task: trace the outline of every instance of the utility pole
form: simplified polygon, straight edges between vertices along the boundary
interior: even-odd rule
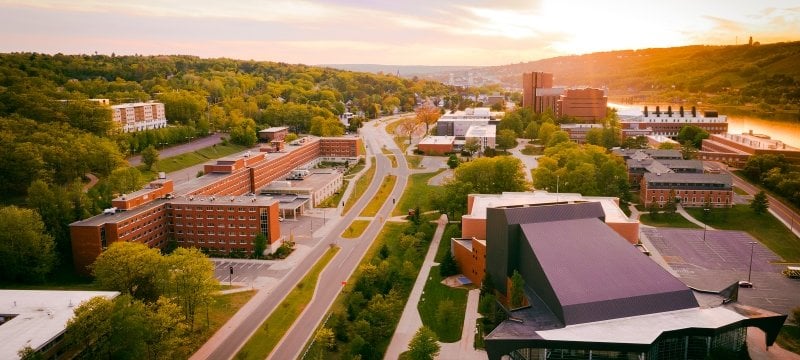
[[[750,264],[749,263],[748,277],[748,283],[752,282],[751,281],[752,265],[753,260],[754,246],[757,243],[752,241],[748,243],[751,245]]]

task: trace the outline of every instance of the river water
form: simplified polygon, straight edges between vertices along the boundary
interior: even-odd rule
[[[788,145],[795,147],[800,148],[800,121],[768,119],[744,115],[729,115],[721,113],[728,116],[728,132],[734,134],[746,133],[752,130],[753,134],[762,134],[767,135],[774,139],[782,141]],[[636,115],[640,115],[644,105],[637,105],[617,104],[609,103],[607,106],[617,108],[620,114]],[[655,105],[649,107],[655,110]]]

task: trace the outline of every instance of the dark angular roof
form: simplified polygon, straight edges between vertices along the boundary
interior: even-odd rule
[[[627,242],[600,220],[596,218],[584,218],[567,220],[521,224],[522,234],[532,250],[558,302],[566,325],[604,320],[697,307],[697,302],[689,288]]]
[[[588,218],[594,218],[605,219],[605,214],[602,208],[602,204],[598,202],[586,202],[582,203],[562,204],[545,204],[527,205],[503,207],[497,209],[502,209],[507,224],[519,224],[549,222],[560,220]]]

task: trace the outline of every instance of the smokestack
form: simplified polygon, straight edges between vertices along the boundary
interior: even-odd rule
[[[694,106],[692,106],[692,117],[696,117],[697,116],[696,113],[696,107]]]
[[[655,113],[657,117],[660,117],[661,112],[660,111],[660,106],[656,106],[656,110]]]
[[[644,116],[647,117],[648,117],[649,113],[648,111],[648,107],[646,105],[644,108]]]
[[[680,116],[683,117],[684,117],[684,108],[681,104],[679,111],[680,111]]]
[[[667,113],[669,117],[672,117],[673,113],[671,107],[671,105],[669,105],[668,108]]]

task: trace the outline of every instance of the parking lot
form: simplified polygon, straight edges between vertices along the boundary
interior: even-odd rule
[[[780,273],[786,267],[781,258],[759,243],[747,233],[740,231],[732,231],[710,230],[704,233],[703,229],[643,228],[642,232],[669,265],[687,285],[698,289],[718,291],[740,280],[747,280],[750,267],[751,246],[750,242],[756,242],[752,247],[752,267],[751,282],[755,285],[751,289],[739,288],[739,302],[786,314],[793,308],[800,305],[800,281],[787,278]]]

